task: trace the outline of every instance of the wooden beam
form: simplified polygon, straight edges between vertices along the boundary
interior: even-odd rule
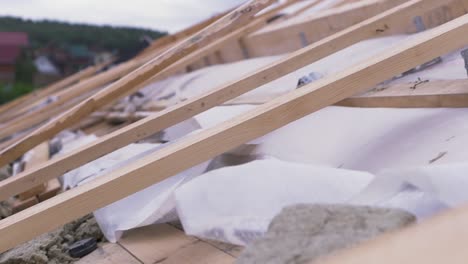
[[[10,217],[0,221],[0,252],[7,250],[40,234],[52,230],[60,225],[114,202],[163,180],[171,176],[244,143],[266,134],[300,118],[355,94],[366,90],[383,81],[417,66],[434,58],[460,48],[468,43],[468,14],[435,29],[421,34],[416,38],[412,38],[396,47],[342,72],[310,84],[219,125],[197,134],[182,139],[153,154],[98,178],[91,182],[78,187]]]
[[[413,0],[370,19],[296,52],[275,63],[246,76],[239,80],[218,88],[214,90],[176,105],[145,119],[139,121],[99,139],[93,143],[61,157],[50,161],[37,169],[0,182],[0,200],[4,200],[30,187],[32,182],[44,182],[59,176],[68,171],[122,147],[151,135],[209,109],[232,99],[265,84],[312,63],[342,49],[368,38],[384,34],[386,29],[397,27],[416,14],[443,5],[446,1],[436,0]]]
[[[0,106],[0,123],[3,123],[16,117],[17,116],[25,113],[23,108],[28,108],[33,105],[37,102],[46,98],[46,97],[66,88],[77,82],[81,80],[89,77],[93,75],[107,65],[103,64],[101,65],[91,66],[66,78],[51,85],[47,87],[36,90],[4,105]]]
[[[36,147],[32,150],[31,149],[31,154],[30,159],[26,162],[25,167],[25,171],[28,171],[36,167],[41,165],[49,160],[49,146],[48,142],[44,142]],[[35,196],[45,191],[46,189],[46,184],[40,183],[32,188],[26,191],[19,194],[18,198],[21,200],[25,200]]]
[[[434,108],[438,107],[453,108],[460,108],[468,107],[468,79],[460,80],[437,80],[431,81],[425,80],[409,83],[392,84],[384,86],[379,86],[366,93],[348,98],[335,104],[337,106],[372,108]],[[244,104],[261,105],[278,96],[277,95],[261,98],[241,98],[232,100],[222,105],[235,105]],[[142,113],[138,116],[142,117],[144,113]]]
[[[163,48],[167,48],[172,45],[179,41],[181,41],[204,29],[205,28],[223,17],[227,14],[233,10],[229,10],[222,13],[214,16],[206,20],[189,27],[188,28],[174,34],[164,36],[156,40],[148,47],[144,50],[136,57],[137,59],[143,57],[147,56],[155,51]]]
[[[389,108],[432,108],[436,107],[457,108],[468,107],[468,79],[461,80],[449,80],[423,81],[414,83],[394,84],[387,87],[374,90],[358,96],[348,98],[336,104],[338,106],[361,107],[369,107],[374,108],[378,107]]]
[[[56,118],[52,120],[12,146],[0,152],[0,167],[7,164],[20,156],[30,149],[44,141],[49,139],[64,129],[76,123],[96,110],[100,107],[112,102],[135,91],[135,88],[143,83],[159,72],[165,69],[173,63],[221,37],[246,23],[253,18],[255,14],[270,4],[274,0],[252,0],[234,11],[199,33],[159,56],[123,78]]]
[[[306,44],[310,44],[322,39],[348,27],[398,5],[407,2],[407,0],[367,0],[344,6],[323,11],[313,15],[298,19],[290,19],[284,22],[271,25],[250,35],[245,38],[245,45],[252,57],[277,55],[295,51],[301,48]],[[435,11],[427,10],[424,15],[420,13],[427,28],[431,28],[462,15],[468,12],[468,7],[465,0],[453,0],[445,3],[444,8],[439,8]],[[395,27],[391,30],[386,30],[387,34],[403,34],[416,32],[416,28],[413,22],[413,18],[411,18],[399,27]]]
[[[322,0],[314,0],[309,3],[301,8],[297,10],[289,15],[287,16],[292,18],[300,15],[306,11],[310,9],[320,3],[324,1]]]
[[[352,249],[337,253],[327,258],[322,258],[309,264],[334,264],[373,264],[377,263],[384,264],[412,264],[416,263],[433,264],[449,263],[452,264],[466,264],[468,257],[468,251],[465,249],[468,242],[468,230],[465,225],[468,221],[468,207],[465,206],[460,208],[451,210],[442,214],[406,229],[393,233],[381,236],[376,239],[354,247]]]

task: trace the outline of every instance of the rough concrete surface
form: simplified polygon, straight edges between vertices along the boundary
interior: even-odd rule
[[[0,264],[67,264],[75,262],[76,259],[71,258],[68,254],[69,245],[82,239],[93,237],[100,241],[104,238],[94,218],[91,214],[80,219],[70,223],[52,232],[40,236],[35,239],[13,249],[1,255],[0,256]]]
[[[414,216],[402,210],[342,205],[297,205],[286,208],[273,220],[265,237],[254,242],[244,251],[236,263],[241,264],[257,264],[261,263],[278,264],[298,264],[307,263],[319,257],[327,255],[337,250],[347,248],[356,244],[375,237],[385,232],[396,230],[416,222]]]

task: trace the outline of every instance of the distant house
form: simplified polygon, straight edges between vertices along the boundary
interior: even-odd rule
[[[22,49],[27,46],[29,42],[27,34],[22,32],[0,32],[0,82],[10,82],[14,81],[15,77],[15,65],[17,60],[21,54]]]
[[[73,45],[59,44],[52,42],[46,46],[39,49],[35,51],[36,58],[43,56],[47,56],[47,57],[59,70],[62,76],[67,76],[72,74],[92,64],[94,57],[94,53],[89,50],[87,46],[83,45]]]
[[[61,75],[60,71],[57,67],[47,56],[43,55],[40,55],[42,56],[38,56],[34,61],[34,64],[37,70],[34,77],[34,85],[37,86],[44,86],[50,83],[57,81],[62,78]]]

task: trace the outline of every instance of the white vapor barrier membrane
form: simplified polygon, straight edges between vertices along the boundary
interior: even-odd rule
[[[261,103],[265,101],[287,93],[296,89],[300,77],[314,73],[319,76],[324,76],[332,75],[366,59],[370,58],[399,43],[408,36],[403,35],[401,36],[393,36],[363,41],[331,55],[309,65],[284,76],[274,81],[261,86],[230,101],[229,104],[238,103]],[[154,101],[165,100],[175,103],[200,95],[239,79],[257,70],[274,63],[285,56],[273,56],[271,57],[264,57],[246,60],[228,64],[209,67],[184,75],[175,77],[165,81],[158,82],[144,88],[144,94],[159,94],[153,98]],[[163,90],[162,92],[156,93],[156,90]]]
[[[204,163],[97,211],[95,215],[107,238],[115,243],[123,231],[150,224],[174,220],[180,218],[188,234],[243,245],[263,234],[271,220],[284,206],[299,203],[348,203],[400,208],[410,211],[422,219],[449,207],[454,207],[468,201],[463,188],[465,179],[468,136],[468,109],[402,109],[327,107],[247,144],[254,146],[232,154],[263,158],[243,165],[222,168],[204,173],[209,163]],[[326,77],[373,56],[398,43],[407,36],[394,36],[364,41],[256,89],[229,102],[229,106],[218,106],[196,116],[182,127],[192,127],[191,123],[199,123],[194,129],[207,129],[248,111],[254,111],[256,105],[296,89],[298,79],[311,73]],[[166,100],[170,106],[219,87],[282,58],[278,56],[253,59],[231,64],[210,67],[150,85],[142,91],[152,104]],[[67,186],[75,186],[156,151],[160,145],[135,144],[109,155],[109,161],[97,160],[68,182]],[[420,72],[413,73],[388,83],[467,78],[459,51],[442,57],[442,63]],[[171,142],[194,130],[180,132],[173,138],[168,135]]]

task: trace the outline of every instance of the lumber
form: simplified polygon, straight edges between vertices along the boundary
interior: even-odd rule
[[[64,129],[78,122],[83,118],[89,115],[100,107],[114,101],[135,91],[137,87],[178,60],[190,54],[200,48],[212,42],[246,23],[253,18],[255,14],[270,4],[274,0],[251,0],[234,11],[205,29],[171,49],[158,56],[149,62],[76,106],[42,126],[20,141],[0,152],[0,166],[5,165],[17,158],[21,155],[41,142],[49,139]]]
[[[287,16],[291,17],[296,17],[320,3],[324,1],[322,0],[314,0],[309,3],[301,8],[292,13]]]
[[[176,43],[177,42],[189,37],[194,34],[215,22],[233,10],[230,10],[214,16],[206,20],[196,24],[188,28],[174,34],[164,36],[156,40],[148,47],[140,53],[137,57],[138,58],[148,55],[156,50],[167,47]]]
[[[144,263],[158,263],[163,260],[174,254],[179,250],[192,244],[198,241],[198,239],[194,237],[190,237],[186,235],[181,231],[167,224],[158,224],[139,228],[124,233],[123,237],[119,240],[119,244],[130,252]]]
[[[415,82],[391,84],[377,87],[363,94],[354,96],[346,99],[335,104],[337,106],[371,108],[461,108],[468,107],[468,80],[463,79],[459,80],[420,80]],[[260,98],[244,98],[234,99],[222,105],[235,105],[244,104],[261,105],[277,97],[277,95]]]
[[[93,252],[77,261],[76,264],[97,264],[95,263],[104,264],[115,264],[119,263],[126,264],[142,264],[139,260],[134,257],[127,251],[118,244],[106,243],[101,245]]]
[[[44,142],[31,150],[31,155],[29,161],[25,165],[25,172],[39,166],[49,160],[49,146],[48,142]],[[35,196],[45,191],[47,186],[43,183],[40,184],[24,192],[19,194],[19,200],[25,200]]]
[[[93,181],[61,194],[22,212],[0,221],[0,253],[43,233],[52,230],[58,226],[148,187],[171,176],[244,143],[264,135],[289,123],[360,92],[367,90],[381,82],[437,57],[462,47],[468,43],[468,14],[432,30],[421,34],[396,47],[340,73],[307,85],[226,122],[197,134],[183,138],[153,154],[98,178]]]
[[[376,239],[362,244],[324,259],[309,263],[334,264],[372,264],[376,263],[387,264],[412,264],[416,263],[433,264],[449,263],[452,264],[465,264],[468,257],[466,246],[468,242],[468,229],[465,227],[468,220],[468,207],[464,206],[457,209],[453,209],[416,225],[398,232],[381,236]]]
[[[78,98],[124,76],[130,72],[143,64],[143,62],[133,60],[121,64],[109,70],[77,84],[53,95],[57,98],[57,100],[35,111],[22,116],[20,116],[2,125],[2,128],[0,132],[0,139],[22,131],[46,121],[60,113],[62,113],[71,107],[78,104],[88,97],[82,98],[79,100],[75,100]]]
[[[388,29],[399,26],[416,13],[443,5],[445,1],[435,0],[412,0],[370,19],[298,51],[273,64],[266,67],[244,77],[239,80],[218,88],[203,95],[190,99],[123,128],[105,136],[90,144],[61,157],[52,160],[33,171],[21,174],[14,178],[10,178],[0,182],[0,200],[5,200],[31,186],[31,182],[44,182],[61,175],[70,170],[78,167],[113,151],[151,135],[209,109],[239,96],[262,85],[272,81],[333,53],[365,39],[385,33],[381,30],[386,24]]]
[[[438,107],[451,108],[461,108],[468,107],[468,79],[460,80],[446,80],[420,81],[413,83],[394,84],[377,90],[373,90],[362,95],[348,98],[336,104],[339,106],[360,107],[375,108],[379,107],[388,108],[434,108]]]
[[[304,18],[289,19],[288,21],[273,24],[245,37],[245,45],[252,57],[278,55],[298,50],[306,44],[310,44],[329,36],[337,32],[398,5],[407,2],[407,0],[367,0],[323,11],[311,16],[304,16]],[[431,28],[444,23],[462,15],[468,12],[468,6],[466,1],[462,0],[452,0],[444,3],[443,8],[438,8],[435,10],[428,10],[421,16],[427,28]],[[412,18],[399,27],[395,27],[391,30],[386,31],[387,35],[392,34],[404,34],[417,32]]]
[[[5,117],[10,117],[12,113],[11,112],[16,109],[28,106],[31,104],[67,87],[85,78],[87,78],[93,75],[107,65],[102,63],[102,65],[90,66],[85,69],[74,74],[48,86],[32,92],[10,102],[0,106],[0,124],[6,121]]]

